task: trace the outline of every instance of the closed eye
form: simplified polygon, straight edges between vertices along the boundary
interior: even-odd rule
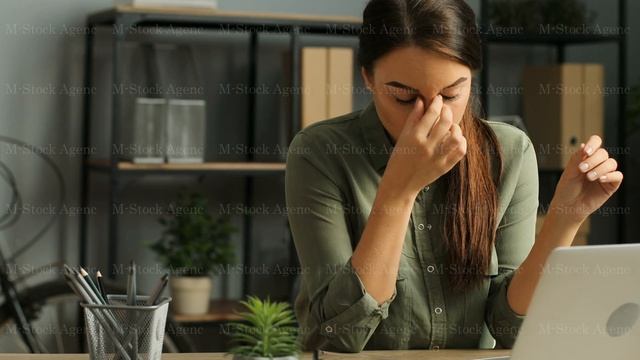
[[[414,103],[417,98],[418,97],[412,97],[414,98],[404,100],[406,99],[395,98],[397,102],[405,105],[412,104]],[[459,93],[458,95],[452,96],[448,96],[442,95],[443,101],[444,101],[448,102],[453,101],[459,97]]]

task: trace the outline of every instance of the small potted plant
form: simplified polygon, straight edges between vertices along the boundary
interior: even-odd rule
[[[247,308],[247,312],[239,312],[244,322],[235,322],[230,324],[232,348],[229,350],[229,354],[233,354],[233,360],[256,360],[260,359],[295,360],[300,352],[300,345],[298,339],[298,331],[293,313],[288,303],[284,302],[272,302],[268,299],[263,301],[256,297],[249,296],[247,301],[240,301]]]
[[[172,299],[172,311],[179,314],[197,315],[208,312],[212,285],[211,274],[219,267],[229,264],[234,261],[234,252],[229,236],[237,229],[230,224],[228,216],[212,216],[208,211],[206,198],[200,194],[180,192],[176,206],[171,206],[168,212],[168,216],[161,217],[159,221],[165,228],[160,239],[151,245],[151,249],[156,253],[163,264],[170,269],[172,276],[169,283]]]

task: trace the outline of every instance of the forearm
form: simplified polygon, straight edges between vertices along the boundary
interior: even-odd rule
[[[352,265],[368,292],[381,304],[392,296],[394,292],[401,252],[412,208],[417,194],[407,190],[387,172],[381,181],[367,223],[359,242],[352,256]]]
[[[525,260],[516,271],[508,289],[507,296],[509,304],[514,311],[519,314],[525,315],[529,306],[534,291],[538,283],[544,268],[547,259],[553,250],[558,247],[565,247],[571,245],[582,222],[563,216],[561,213],[554,211],[552,206],[545,218],[543,225],[529,254]]]

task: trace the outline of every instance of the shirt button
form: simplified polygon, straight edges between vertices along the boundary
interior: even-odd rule
[[[418,223],[418,229],[420,230],[424,230],[425,227],[424,224],[420,223],[419,225]]]
[[[428,230],[431,230],[432,226],[431,224],[427,224],[427,226],[426,226]]]
[[[325,330],[327,333],[331,333],[333,332],[333,328],[331,326],[327,325],[325,328]]]
[[[428,265],[427,267],[427,271],[430,273],[433,273],[435,269],[436,268],[432,265]]]
[[[436,307],[435,309],[435,313],[437,314],[441,314],[443,311],[444,310],[440,307]]]

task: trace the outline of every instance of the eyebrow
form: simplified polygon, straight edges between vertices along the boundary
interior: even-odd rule
[[[391,81],[391,82],[384,83],[391,86],[408,90],[415,92],[419,92],[418,90],[409,86],[396,81]],[[443,88],[442,90],[446,89],[451,88],[467,80],[467,78],[465,77],[461,77],[451,84]]]

